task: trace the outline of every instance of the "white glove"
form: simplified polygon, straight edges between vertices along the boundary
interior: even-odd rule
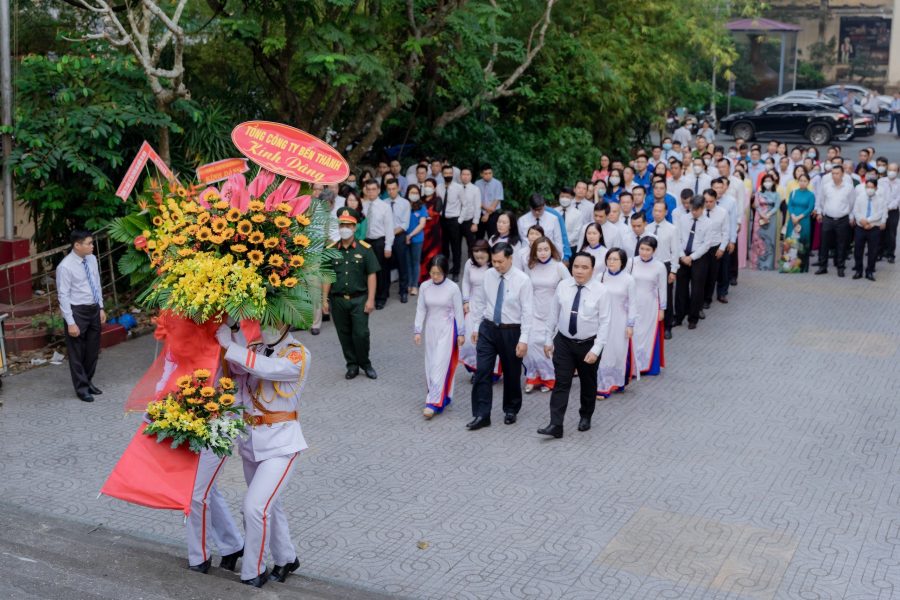
[[[218,329],[216,333],[216,338],[219,343],[223,348],[227,350],[233,342],[232,339],[232,333],[230,327],[226,324],[222,324]]]

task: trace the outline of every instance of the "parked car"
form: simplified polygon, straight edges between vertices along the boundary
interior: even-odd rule
[[[884,118],[889,117],[891,104],[893,100],[891,96],[879,94],[875,90],[856,84],[836,84],[822,89],[825,93],[839,97],[840,88],[843,85],[845,91],[850,92],[854,92],[854,101],[862,106],[866,96],[871,93],[875,93],[879,101],[879,118]]]
[[[873,135],[876,131],[876,117],[866,114],[868,115],[863,115],[854,117],[854,137],[867,137]]]
[[[779,138],[795,136],[803,137],[815,145],[826,145],[834,138],[852,137],[854,133],[854,123],[848,111],[833,100],[828,100],[795,98],[789,101],[774,101],[750,111],[730,114],[719,121],[720,132],[745,139],[775,137]]]

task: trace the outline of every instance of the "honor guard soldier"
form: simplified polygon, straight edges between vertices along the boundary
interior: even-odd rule
[[[286,516],[280,498],[290,479],[298,454],[308,447],[303,436],[299,420],[299,402],[310,364],[310,353],[290,336],[287,326],[261,330],[262,342],[246,346],[234,340],[228,325],[223,325],[217,333],[217,339],[225,350],[225,359],[235,377],[236,403],[245,407],[244,418],[248,426],[248,436],[239,443],[245,479],[248,487],[243,504],[245,539],[241,573],[241,582],[259,588],[269,580],[284,582],[287,576],[301,566],[291,538]],[[264,563],[266,552],[271,552],[276,567],[270,573]]]
[[[369,379],[377,379],[377,374],[369,359],[370,341],[368,321],[369,315],[375,308],[376,276],[380,269],[378,261],[370,245],[363,241],[353,240],[359,217],[357,211],[343,206],[337,213],[340,241],[330,244],[328,248],[336,249],[340,255],[331,262],[336,277],[334,283],[324,285],[324,296],[323,313],[332,315],[347,367],[346,379],[354,379],[362,368]]]

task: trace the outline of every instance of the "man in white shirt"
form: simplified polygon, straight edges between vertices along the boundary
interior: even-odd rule
[[[622,217],[622,208],[620,203],[612,203],[610,206],[610,210],[608,218],[608,222],[615,227],[616,233],[616,237],[618,240],[618,245],[620,245],[625,236],[628,232],[628,226],[624,224],[624,220]]]
[[[819,192],[816,196],[815,207],[818,221],[822,223],[822,238],[819,254],[818,269],[815,274],[827,274],[827,262],[831,249],[835,254],[834,263],[837,269],[839,278],[844,276],[846,253],[849,244],[850,226],[850,215],[852,210],[854,197],[854,187],[850,178],[845,175],[842,168],[833,168],[830,175],[824,178],[820,186]]]
[[[72,250],[57,266],[56,279],[59,307],[67,326],[66,342],[70,374],[77,397],[84,402],[94,402],[93,396],[103,393],[92,383],[99,355],[101,327],[106,321],[98,263],[94,251],[94,236],[87,230],[75,229],[71,234]]]
[[[389,177],[391,176],[398,181],[399,189],[399,195],[405,197],[406,191],[408,184],[407,178],[401,174],[401,165],[399,160],[395,159],[390,161],[389,165],[390,169]]]
[[[481,191],[472,181],[472,170],[468,168],[462,168],[460,171],[460,183],[462,187],[462,209],[460,217],[460,225],[463,236],[469,249],[473,246],[477,238],[478,227],[481,220],[482,204],[482,196]]]
[[[583,219],[582,212],[574,205],[574,197],[575,191],[571,188],[561,188],[559,195],[559,202],[560,206],[559,211],[562,215],[565,222],[566,231],[570,246],[570,251],[573,256],[576,253],[581,240],[578,236],[582,229],[585,225]]]
[[[717,204],[720,209],[724,209],[728,215],[728,243],[725,249],[725,253],[720,262],[717,275],[716,296],[719,302],[726,303],[732,276],[732,264],[736,255],[737,237],[738,230],[742,219],[734,196],[730,193],[729,180],[724,177],[718,177],[712,181],[712,187],[718,198]]]
[[[639,254],[639,245],[641,238],[646,235],[646,218],[643,212],[636,212],[631,216],[629,230],[625,236],[620,247],[625,251],[629,258],[637,257]]]
[[[681,325],[687,316],[689,329],[695,329],[698,321],[701,317],[706,275],[708,270],[707,253],[710,247],[708,238],[711,221],[704,218],[704,198],[698,195],[692,198],[690,204],[690,213],[681,216],[678,222],[679,233],[684,245],[677,276],[676,293],[675,326]]]
[[[886,228],[886,212],[883,194],[879,193],[877,180],[872,179],[866,182],[855,198],[853,208],[853,218],[855,222],[854,241],[854,256],[855,262],[853,279],[860,279],[863,275],[863,258],[866,245],[868,250],[865,278],[871,281],[875,281],[874,273],[876,265],[879,244],[882,230]]]
[[[607,248],[618,247],[621,243],[621,235],[619,227],[608,220],[611,209],[610,203],[604,201],[600,201],[595,204],[593,215],[593,222],[599,226],[603,237],[602,245]],[[585,233],[588,223],[580,227],[576,241],[575,249],[581,251]]]
[[[881,253],[890,264],[894,264],[897,240],[898,226],[900,222],[900,179],[898,175],[900,168],[897,163],[890,163],[887,168],[886,176],[879,180],[878,187],[885,200],[885,207],[887,212],[886,227],[883,231],[881,243]],[[900,114],[892,115],[892,123]]]
[[[600,283],[593,279],[594,256],[587,253],[576,253],[572,259],[572,277],[559,283],[552,299],[547,322],[544,351],[547,356],[552,358],[556,379],[550,399],[550,424],[536,432],[542,435],[548,435],[558,439],[563,437],[563,424],[574,372],[578,372],[580,384],[580,412],[578,431],[588,431],[591,426],[591,419],[596,405],[597,363],[607,339],[611,307],[608,294]]]
[[[674,301],[673,295],[676,276],[679,266],[679,259],[683,251],[683,247],[680,240],[678,228],[667,220],[667,204],[662,200],[655,203],[653,207],[653,222],[646,227],[647,235],[651,235],[657,239],[657,248],[655,257],[665,265],[668,271],[667,282],[667,301],[664,319],[665,339],[671,339],[671,329],[673,325]]]
[[[578,180],[575,185],[574,190],[574,199],[573,206],[581,213],[582,219],[582,224],[587,224],[593,221],[593,213],[594,203],[587,198],[588,187],[586,182],[582,180]],[[571,236],[569,238],[570,243],[574,242]]]
[[[489,237],[496,235],[496,221],[501,211],[504,194],[502,182],[494,177],[492,166],[488,163],[481,166],[481,177],[476,183],[482,194],[482,214],[478,238]]]
[[[708,189],[703,193],[704,201],[704,217],[710,221],[708,240],[710,247],[707,258],[708,269],[706,277],[704,292],[704,309],[709,308],[711,304],[718,280],[720,267],[720,262],[725,262],[726,254],[730,241],[730,235],[731,229],[730,225],[731,217],[725,208],[718,205],[717,194],[714,190]],[[727,298],[719,295],[718,300],[723,303],[728,303]]]
[[[544,236],[548,238],[560,252],[561,255],[563,251],[563,244],[559,220],[556,216],[548,214],[544,211],[545,205],[545,199],[539,194],[533,194],[529,202],[530,211],[521,216],[518,220],[518,228],[520,236],[525,240],[529,228],[536,224],[541,226],[544,232]]]
[[[626,235],[630,230],[630,220],[634,212],[634,198],[632,192],[628,191],[623,191],[619,197],[619,215],[618,220],[623,226],[623,235]]]
[[[472,389],[472,412],[474,419],[465,426],[473,431],[491,426],[492,393],[492,376],[496,359],[499,357],[503,375],[503,401],[504,423],[508,425],[515,423],[522,404],[521,379],[522,359],[525,355],[532,326],[533,304],[533,290],[530,278],[521,271],[513,266],[513,247],[504,242],[499,242],[491,248],[492,268],[486,271],[482,284],[471,301],[473,320],[472,342],[476,345],[477,357],[477,366]]]
[[[377,280],[375,306],[377,310],[383,309],[388,298],[390,282],[390,272],[389,263],[392,255],[395,233],[394,215],[389,204],[379,199],[379,184],[373,180],[369,180],[363,186],[363,211],[368,223],[365,242],[369,243],[379,263],[380,270],[377,274]]]
[[[408,200],[399,194],[399,182],[389,175],[386,181],[386,190],[389,196],[383,201],[390,205],[393,217],[393,223],[394,239],[392,247],[392,255],[389,265],[399,271],[398,289],[401,303],[407,303],[409,284],[406,266],[406,254],[408,249],[406,242],[406,231],[410,221],[411,206]]]
[[[462,231],[461,227],[463,212],[463,186],[454,179],[453,167],[447,165],[442,167],[441,175],[435,192],[443,199],[443,205],[441,217],[442,252],[450,262],[450,277],[455,281],[458,277],[462,266],[461,257],[461,249]]]
[[[682,147],[689,147],[692,140],[692,134],[686,122],[685,122],[673,132],[672,138],[673,142],[677,142],[681,144]]]
[[[706,168],[702,159],[698,158],[693,160],[692,167],[692,172],[688,175],[685,187],[691,189],[694,195],[699,195],[703,194],[705,190],[710,189],[711,185],[711,178],[706,172]]]
[[[670,169],[672,177],[667,181],[667,193],[677,200],[681,198],[681,191],[688,187],[688,178],[683,173],[683,165],[681,161],[677,159],[671,162]]]

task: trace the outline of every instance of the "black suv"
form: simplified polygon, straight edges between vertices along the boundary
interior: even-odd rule
[[[850,139],[854,132],[853,120],[849,112],[837,103],[824,99],[799,99],[775,100],[754,110],[729,115],[720,120],[719,125],[720,131],[733,136],[749,140],[761,137],[769,137],[802,136],[814,145],[826,145],[834,138]]]

